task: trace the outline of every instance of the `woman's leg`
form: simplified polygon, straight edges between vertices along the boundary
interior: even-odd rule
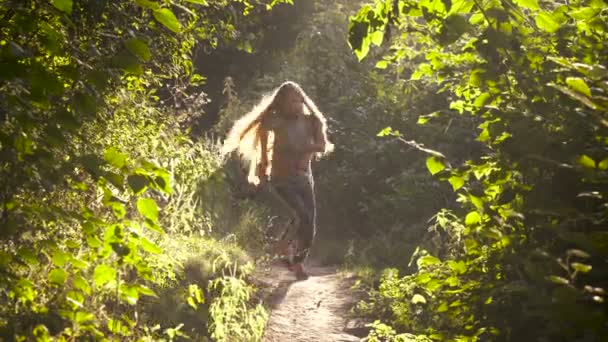
[[[277,192],[281,197],[293,210],[297,216],[298,224],[296,228],[297,246],[297,250],[293,262],[300,263],[304,261],[308,255],[310,247],[312,246],[313,240],[316,233],[316,209],[314,191],[314,184],[311,177],[309,179],[292,182],[288,184],[277,186],[275,188]]]

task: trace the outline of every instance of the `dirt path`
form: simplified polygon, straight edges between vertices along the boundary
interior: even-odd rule
[[[339,276],[334,268],[322,267],[308,267],[307,272],[311,275],[308,280],[295,282],[292,274],[282,267],[276,265],[261,275],[260,280],[270,289],[266,300],[272,310],[263,342],[277,342],[360,341],[360,338],[346,332],[351,324],[347,319],[348,310],[354,305],[356,298],[350,290],[351,281]],[[351,332],[358,329],[354,328]]]

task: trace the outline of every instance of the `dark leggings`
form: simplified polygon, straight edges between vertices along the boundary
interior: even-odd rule
[[[282,200],[292,209],[295,216],[295,235],[297,239],[297,247],[296,254],[293,261],[297,263],[303,262],[309,254],[309,250],[312,245],[313,240],[316,233],[316,209],[314,189],[314,184],[312,176],[298,176],[289,179],[273,182],[273,187]]]

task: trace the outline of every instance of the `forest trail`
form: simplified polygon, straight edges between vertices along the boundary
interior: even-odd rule
[[[341,342],[360,341],[360,337],[350,334],[362,331],[361,327],[353,327],[353,321],[348,320],[348,312],[358,299],[351,289],[352,279],[345,278],[336,273],[336,269],[329,267],[307,267],[310,278],[303,281],[295,281],[295,277],[282,266],[274,266],[260,275],[259,279],[268,292],[266,300],[271,310],[270,318],[268,323],[263,342],[311,342],[324,341]]]

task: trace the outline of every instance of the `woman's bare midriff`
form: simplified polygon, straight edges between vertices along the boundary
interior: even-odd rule
[[[308,176],[310,173],[310,164],[314,153],[288,153],[283,151],[279,153],[274,152],[272,158],[271,179],[286,179],[295,176]]]

